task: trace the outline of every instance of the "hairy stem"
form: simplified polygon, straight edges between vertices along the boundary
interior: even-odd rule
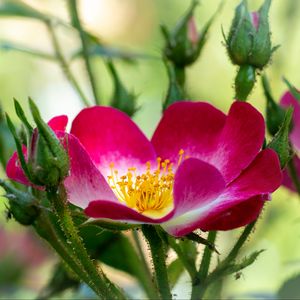
[[[160,295],[161,299],[172,299],[172,295],[171,295],[165,258],[166,258],[166,252],[164,244],[162,240],[156,230],[152,225],[143,225],[142,228],[143,233],[149,244],[151,252],[154,268],[156,281],[157,285]]]

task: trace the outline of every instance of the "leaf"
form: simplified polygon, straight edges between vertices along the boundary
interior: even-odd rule
[[[174,286],[175,286],[179,279],[181,275],[184,271],[184,267],[182,263],[179,258],[176,258],[168,267],[168,277],[171,290]]]
[[[281,299],[299,299],[300,295],[300,274],[291,278],[284,283],[280,288],[278,292],[278,298]]]

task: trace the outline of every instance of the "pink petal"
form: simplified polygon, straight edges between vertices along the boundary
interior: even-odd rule
[[[144,215],[134,210],[119,202],[115,202],[103,200],[96,200],[89,203],[89,206],[85,209],[85,213],[89,216],[93,218],[109,219],[114,220],[131,223],[143,223],[158,224],[166,221],[170,219],[173,215],[173,211],[172,211],[163,217],[158,219],[151,218]]]
[[[68,134],[66,144],[67,145],[70,159],[70,175],[66,178],[64,182],[68,195],[68,201],[77,206],[82,208],[86,208],[92,200],[99,199],[103,199],[113,201],[118,201],[116,197],[103,176],[96,167],[89,156],[89,155],[80,143],[78,139],[70,134]]]
[[[145,136],[126,114],[110,107],[96,106],[82,110],[73,122],[72,126],[71,133],[77,137],[85,148],[94,162],[104,175],[109,173],[109,165],[112,161],[117,169],[122,172],[127,172],[127,167],[137,167],[142,164],[143,165],[148,161],[152,161],[156,159],[156,154],[151,144]]]
[[[222,213],[216,214],[213,219],[211,216],[199,223],[199,227],[204,231],[219,230],[231,230],[240,227],[244,226],[256,220],[261,212],[264,205],[266,199],[260,196],[255,196],[234,206],[228,208],[222,211]]]
[[[245,102],[234,102],[231,107],[216,150],[210,160],[210,163],[218,167],[224,177],[226,182],[228,183],[235,179],[252,161],[256,156],[261,148],[264,140],[265,132],[265,125],[263,117],[253,106]]]
[[[226,116],[221,112],[208,103],[202,102],[177,102],[168,107],[163,116],[152,138],[152,142],[158,155],[165,159],[169,159],[175,162],[178,160],[178,153],[180,149],[184,149],[187,155],[195,156],[203,160],[207,160],[215,150],[218,138],[225,124]]]
[[[174,198],[175,216],[181,215],[191,210],[197,209],[216,199],[221,194],[225,188],[225,183],[223,178],[219,171],[213,166],[196,158],[190,158],[181,163],[175,175],[174,190],[173,189]]]
[[[300,150],[300,104],[298,100],[289,92],[286,92],[282,97],[280,103],[283,107],[287,107],[291,106],[294,108],[293,117],[293,128],[290,135],[290,138],[293,145],[299,152]]]
[[[251,20],[253,25],[256,30],[257,31],[258,31],[259,25],[260,17],[258,12],[252,12],[251,15]]]
[[[54,117],[53,118],[49,120],[48,124],[53,131],[65,131],[68,121],[68,117],[65,115],[62,115]]]
[[[12,180],[28,186],[31,185],[24,173],[22,169],[19,161],[17,152],[14,152],[12,156],[10,158],[7,164],[6,169],[6,173],[8,178]],[[22,149],[23,153],[26,158],[27,155],[27,150],[25,146],[23,146]]]
[[[248,168],[234,181],[230,184],[218,198],[213,201],[204,203],[202,207],[197,208],[188,212],[181,217],[175,218],[163,225],[167,231],[171,234],[178,236],[184,235],[198,228],[205,230],[224,230],[236,228],[240,224],[244,225],[257,216],[263,204],[258,201],[269,200],[269,194],[276,190],[280,186],[282,178],[279,161],[276,153],[272,149],[267,149],[260,152]],[[255,203],[250,202],[244,205],[242,203],[250,201],[253,197],[256,199]],[[253,211],[246,208],[253,207]],[[222,222],[218,223],[217,220],[223,220]],[[219,223],[220,227],[215,228]],[[226,219],[226,215],[231,217]],[[212,223],[213,227],[209,227]]]

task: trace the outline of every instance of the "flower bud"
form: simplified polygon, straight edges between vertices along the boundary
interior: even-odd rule
[[[0,179],[0,185],[6,192],[5,196],[9,201],[9,211],[15,219],[18,222],[23,225],[32,225],[40,213],[40,209],[37,205],[37,201],[31,194],[18,190],[6,182]]]
[[[232,23],[230,31],[226,40],[227,50],[230,58],[234,64],[241,65],[248,64],[246,65],[251,65],[256,68],[262,69],[269,61],[274,50],[271,45],[270,32],[269,27],[268,16],[271,0],[266,0],[259,10],[260,11],[249,13],[246,0],[244,0],[236,7],[235,16]]]
[[[31,175],[33,183],[42,186],[56,186],[68,175],[69,165],[69,161],[68,156],[62,144],[55,134],[51,129],[41,118],[38,110],[34,103],[30,99],[30,106],[32,114],[37,126],[31,137],[28,156],[28,170]]]
[[[170,60],[178,68],[183,68],[195,62],[199,56],[202,49],[206,40],[206,36],[213,19],[212,17],[204,27],[200,34],[197,30],[193,14],[195,8],[198,3],[197,1],[193,1],[191,6],[184,16],[179,20],[172,32],[169,32],[166,27],[162,26],[162,32],[166,41],[166,44],[164,52],[166,58]]]

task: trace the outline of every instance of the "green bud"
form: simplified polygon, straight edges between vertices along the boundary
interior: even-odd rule
[[[264,91],[265,96],[267,101],[266,108],[266,122],[267,128],[270,134],[274,136],[278,131],[283,122],[285,115],[285,110],[278,105],[274,100],[271,94],[269,83],[266,76],[262,76],[262,83]]]
[[[283,169],[291,158],[292,157],[292,153],[291,148],[289,142],[289,135],[291,124],[293,113],[293,108],[289,107],[286,112],[285,115],[283,122],[279,130],[268,145],[267,144],[267,148],[270,148],[274,150],[278,154],[281,166],[282,170]]]
[[[231,28],[227,38],[225,39],[229,56],[233,63],[239,65],[251,65],[256,68],[262,69],[270,60],[272,54],[276,48],[272,48],[271,41],[271,36],[269,26],[268,16],[271,0],[265,0],[258,12],[249,13],[246,0],[242,0],[242,2],[237,6]]]
[[[124,112],[131,117],[137,111],[136,102],[136,97],[133,93],[129,93],[124,86],[120,79],[115,67],[111,61],[110,60],[107,64],[113,78],[114,87],[114,91],[113,98],[111,104],[111,106],[116,108]]]
[[[162,33],[165,39],[166,43],[164,53],[166,58],[172,62],[175,66],[179,68],[183,68],[193,63],[197,60],[206,41],[208,32],[213,20],[215,15],[209,20],[200,32],[197,30],[193,14],[198,2],[197,0],[194,0],[188,10],[184,15],[177,23],[173,31],[169,32],[167,28],[164,26],[161,27]]]
[[[256,77],[255,68],[249,65],[244,65],[239,68],[239,69],[235,79],[235,98],[236,100],[245,101],[253,88],[256,80]]]
[[[226,40],[228,54],[233,64],[242,65],[247,64],[249,55],[251,51],[252,47],[252,41],[255,31],[255,29],[252,23],[251,16],[248,10],[247,3],[245,0],[243,0],[236,8],[234,17],[229,34]]]
[[[6,192],[5,196],[9,201],[9,211],[18,222],[23,225],[32,225],[40,213],[40,209],[37,205],[37,200],[30,194],[19,190],[2,180],[0,180],[0,186],[3,187]]]
[[[37,128],[32,135],[28,155],[28,168],[33,180],[32,182],[38,185],[49,186],[49,187],[58,185],[68,174],[69,168],[69,161],[68,156],[62,144],[50,127],[43,121],[37,108],[33,101],[29,99],[30,108],[35,122],[37,126]]]

